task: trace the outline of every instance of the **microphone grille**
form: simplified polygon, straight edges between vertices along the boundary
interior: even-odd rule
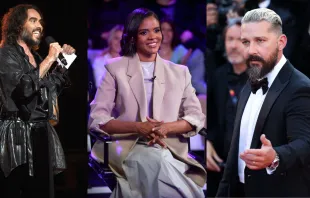
[[[56,42],[54,38],[50,36],[47,36],[45,39],[46,43],[49,45],[54,42]]]

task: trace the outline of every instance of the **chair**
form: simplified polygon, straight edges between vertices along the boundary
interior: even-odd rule
[[[104,144],[104,162],[102,163],[96,160],[91,154],[89,155],[88,164],[95,172],[98,176],[105,184],[105,185],[109,187],[112,192],[116,185],[116,179],[114,175],[114,174],[109,167],[108,152],[109,143],[111,143],[111,138],[107,136],[105,136],[100,132],[92,130],[87,133],[90,135],[88,143],[88,146],[91,153],[91,148],[93,144],[90,139],[98,140],[102,141]],[[88,67],[90,75],[89,78],[90,79],[88,83],[88,107],[87,111],[89,116],[90,110],[90,103],[94,98],[96,90],[96,89],[92,73],[92,69],[91,64],[92,64],[92,60],[90,58]],[[91,51],[87,52],[90,53]]]
[[[109,162],[108,151],[109,143],[111,143],[111,138],[107,136],[102,135],[102,133],[92,130],[89,132],[92,137],[103,142],[104,144],[104,162],[102,163],[98,161],[90,154],[89,157],[88,165],[95,171],[99,178],[101,178],[104,182],[110,189],[112,192],[115,187],[117,182],[114,174],[110,168],[108,162]]]
[[[193,151],[191,151],[190,146],[190,141],[188,138],[188,146],[189,150],[188,155],[197,161],[206,169],[207,169],[206,166],[206,145],[204,145],[204,148],[203,157],[197,153]],[[198,133],[200,135],[204,137],[205,140],[207,136],[207,133],[206,128],[202,128]]]
[[[103,141],[104,145],[104,162],[102,163],[98,161],[90,154],[89,156],[89,160],[88,165],[95,171],[99,178],[101,178],[104,182],[110,189],[112,192],[115,187],[117,182],[114,174],[111,170],[108,163],[109,162],[108,149],[109,145],[107,144],[111,143],[111,138],[107,136],[105,136],[100,132],[92,130],[91,129],[90,134],[90,135],[97,140]],[[206,170],[205,162],[206,158],[202,159],[200,156],[193,152],[189,150],[189,156],[193,158],[199,162]],[[205,137],[206,137],[206,130],[204,127],[203,129],[199,131],[199,134]],[[190,142],[189,144],[189,149],[190,147]]]

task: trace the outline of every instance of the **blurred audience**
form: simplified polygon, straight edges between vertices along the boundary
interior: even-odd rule
[[[192,84],[194,88],[195,88],[198,95],[201,94],[206,95],[207,91],[207,86],[205,78],[205,74],[206,70],[204,63],[204,54],[202,48],[198,39],[194,34],[193,37],[188,40],[182,44],[187,48],[189,55],[187,60],[188,61],[184,64],[187,65],[192,76]]]
[[[206,4],[206,22],[207,28],[206,33],[207,31],[206,38],[206,47],[212,51],[216,65],[221,65],[225,63],[226,61],[223,56],[224,50],[223,44],[222,41],[221,34],[223,30],[223,26],[219,23],[219,16],[218,7],[215,3],[211,2]]]
[[[161,22],[161,27],[163,35],[163,40],[159,52],[160,56],[165,59],[171,61],[175,63],[184,65],[188,66],[190,72],[192,76],[192,84],[195,89],[197,94],[206,94],[205,70],[204,59],[204,55],[201,49],[198,48],[199,40],[193,35],[191,35],[187,38],[183,40],[185,44],[181,44],[180,39],[177,35],[174,23],[169,19],[162,19]]]
[[[206,29],[204,19],[205,21],[205,13],[203,7],[205,4],[205,0],[195,0],[194,2],[189,0],[147,0],[144,5],[148,8],[152,10],[158,15],[160,20],[165,18],[169,19],[175,23],[176,27],[176,31],[179,36],[185,31],[190,31],[198,37],[201,42],[205,42]]]
[[[95,80],[95,86],[99,88],[100,82],[102,77],[106,71],[104,65],[106,64],[107,60],[112,58],[119,57],[120,55],[121,47],[120,42],[122,37],[123,31],[123,25],[116,25],[111,29],[107,38],[108,47],[104,49],[101,55],[97,56],[94,60],[93,65],[93,69]]]
[[[120,24],[124,24],[126,16],[135,8],[144,2],[144,0],[133,0],[135,1],[129,0],[92,0],[88,2],[89,6],[88,7],[88,13],[87,15],[90,27],[88,34],[91,40],[93,49],[101,49],[106,48],[108,44],[106,39],[101,38],[106,38],[109,32],[115,25]]]
[[[161,28],[163,36],[163,40],[158,53],[159,53],[162,58],[166,59],[178,64],[183,64],[184,66],[186,62],[188,57],[186,55],[188,51],[184,46],[180,44],[180,40],[178,34],[177,34],[175,26],[172,20],[166,18],[161,20]]]

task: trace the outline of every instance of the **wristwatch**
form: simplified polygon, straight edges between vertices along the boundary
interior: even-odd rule
[[[268,168],[273,169],[271,170],[275,170],[279,165],[279,163],[280,159],[278,154],[276,153],[275,159],[274,159],[272,163]]]

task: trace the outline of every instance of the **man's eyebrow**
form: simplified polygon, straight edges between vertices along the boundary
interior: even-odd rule
[[[267,40],[268,38],[264,36],[257,36],[253,38],[256,39],[262,39]],[[250,40],[248,38],[244,38],[240,37],[241,40]]]

